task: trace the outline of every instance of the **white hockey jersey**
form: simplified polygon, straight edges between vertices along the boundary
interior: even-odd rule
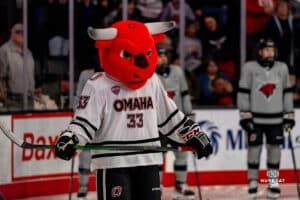
[[[68,127],[68,131],[71,131],[78,136],[81,145],[88,143],[100,145],[105,145],[114,146],[112,145],[160,146],[160,139],[158,133],[159,131],[174,140],[180,143],[184,143],[182,139],[176,134],[177,130],[182,127],[187,118],[182,112],[178,110],[174,102],[168,96],[157,76],[153,75],[142,88],[135,90],[131,90],[127,88],[120,82],[112,78],[104,72],[94,74],[86,84],[81,95],[74,117]],[[153,165],[158,165],[162,164],[162,155],[160,152],[138,151],[92,151],[92,169],[114,168],[140,166]]]

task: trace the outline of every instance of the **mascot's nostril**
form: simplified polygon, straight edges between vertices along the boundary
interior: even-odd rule
[[[148,67],[149,65],[149,64],[144,54],[139,54],[135,56],[134,57],[134,65],[144,69]]]

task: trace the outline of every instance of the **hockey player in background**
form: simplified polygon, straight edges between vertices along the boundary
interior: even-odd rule
[[[168,53],[166,49],[158,47],[157,52],[158,50],[158,62],[156,72],[162,83],[169,97],[173,99],[179,110],[180,110],[187,116],[192,117],[192,106],[188,92],[188,88],[184,73],[180,67],[176,66],[171,66],[169,63]],[[174,168],[175,174],[175,194],[174,199],[181,199],[185,197],[191,200],[195,198],[195,195],[193,191],[187,188],[186,184],[187,166],[187,152],[174,152],[175,156]],[[168,143],[168,138],[161,134],[163,144]],[[175,142],[169,141],[172,145]],[[175,147],[177,146],[175,143]]]
[[[65,160],[69,160],[74,156],[75,150],[74,146],[78,144],[83,145],[87,143],[101,145],[160,146],[159,131],[178,143],[184,143],[188,146],[195,148],[199,159],[212,153],[212,146],[206,134],[200,129],[199,125],[184,115],[167,95],[158,77],[154,74],[157,63],[157,53],[155,45],[165,38],[164,32],[174,28],[174,23],[170,22],[144,23],[126,20],[115,23],[110,28],[98,29],[89,28],[88,32],[91,38],[95,40],[104,72],[97,73],[90,78],[83,89],[74,117],[67,128],[60,136],[56,144],[55,154]],[[95,170],[98,200],[106,199],[111,200],[158,200],[161,196],[158,166],[162,164],[162,153],[155,151],[143,151],[139,150],[125,151],[102,151],[92,150],[92,168]]]
[[[89,176],[90,172],[91,158],[91,152],[89,151],[81,151],[79,154],[79,164],[78,171],[79,189],[77,195],[78,199],[85,199],[87,195],[88,191]],[[76,90],[76,93],[74,105],[74,110],[79,104],[80,96],[87,81],[97,72],[104,71],[100,68],[98,60],[97,55],[91,55],[89,59],[89,60],[86,61],[88,66],[88,69],[83,70],[80,74]]]
[[[291,128],[295,125],[294,117],[292,93],[293,91],[290,85],[287,65],[281,62],[275,61],[276,57],[276,51],[274,42],[270,40],[263,40],[259,40],[257,60],[246,63],[242,68],[241,79],[239,83],[238,102],[238,107],[240,111],[240,126],[247,132],[248,138],[248,155],[247,159],[248,165],[248,175],[249,187],[248,191],[251,196],[255,197],[258,189],[258,173],[264,134],[266,138],[267,157],[268,198],[278,198],[280,194],[279,182],[278,181],[281,153],[281,145],[283,142],[283,137],[284,129]]]

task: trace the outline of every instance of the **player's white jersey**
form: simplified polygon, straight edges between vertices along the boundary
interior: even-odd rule
[[[177,129],[182,127],[186,119],[183,113],[177,109],[175,104],[167,95],[157,76],[153,75],[142,88],[135,90],[131,90],[127,88],[120,82],[110,77],[105,72],[97,73],[86,83],[81,96],[73,119],[67,129],[76,134],[79,138],[81,144],[89,143],[101,145],[113,145],[160,146],[159,131],[168,136],[173,140],[182,143],[183,142],[176,133]],[[92,165],[93,169],[126,167],[152,165],[162,164],[162,156],[160,152],[140,151],[92,151]]]

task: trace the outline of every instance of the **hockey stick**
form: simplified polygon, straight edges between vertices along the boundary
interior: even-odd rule
[[[195,170],[194,174],[195,173],[196,183],[199,199],[200,200],[202,200],[202,195],[201,190],[199,177],[197,169],[198,168],[197,165],[197,161],[195,155],[193,155],[193,161]]]
[[[298,199],[300,200],[300,193],[299,178],[297,171],[296,160],[294,149],[292,141],[291,132],[291,128],[289,128],[287,129],[288,135],[288,139],[291,147],[291,151],[293,164],[295,177],[296,181],[296,185],[298,194]]]
[[[189,148],[183,148],[185,147],[179,148],[166,147],[156,146],[103,146],[95,144],[88,144],[86,145],[77,145],[74,147],[78,150],[98,150],[119,151],[129,151],[133,150],[140,151],[155,151],[159,152],[176,151],[174,152],[181,151],[193,151]],[[22,148],[35,149],[55,149],[55,145],[37,144],[32,144],[25,141],[20,138],[19,138],[11,131],[1,122],[0,123],[0,128],[1,130],[13,143]]]
[[[73,199],[72,198],[73,187],[73,183],[74,169],[74,161],[75,163],[74,159],[75,161],[74,157],[72,157],[71,166],[70,182],[69,189],[69,200]]]

